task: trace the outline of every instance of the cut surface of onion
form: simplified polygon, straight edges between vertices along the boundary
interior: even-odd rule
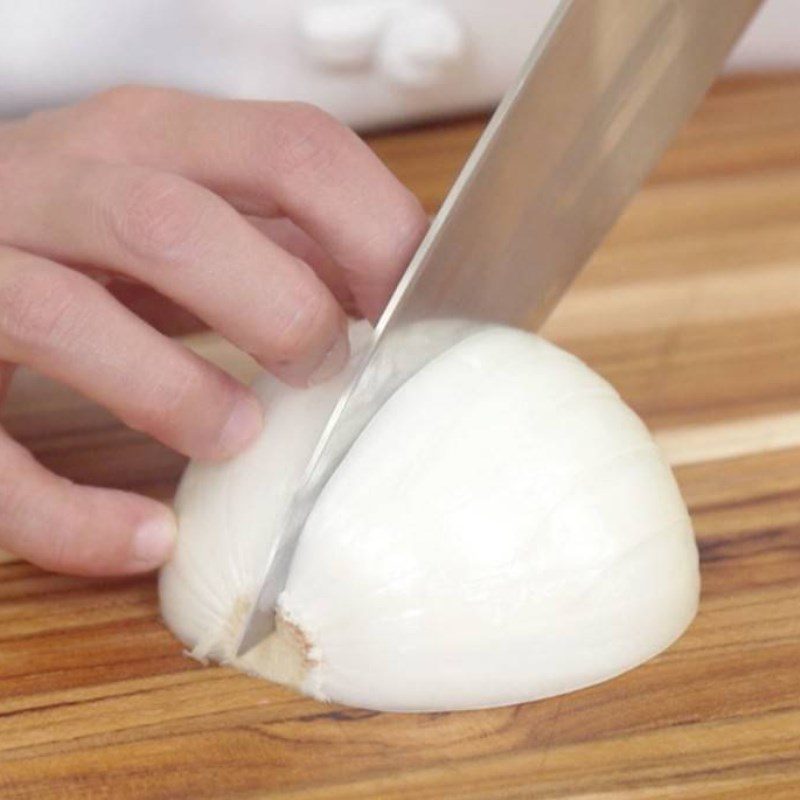
[[[176,552],[160,577],[162,612],[167,624],[198,658],[224,662],[322,699],[378,710],[417,711],[469,709],[517,703],[564,693],[611,678],[655,656],[679,637],[696,614],[699,590],[698,556],[690,520],[673,475],[645,427],[609,384],[574,357],[530,333],[494,326],[475,331],[426,365],[391,396],[360,435],[320,495],[304,528],[279,605],[277,630],[242,659],[233,657],[242,625],[256,594],[270,546],[280,533],[291,498],[323,426],[350,376],[347,372],[316,388],[295,391],[264,375],[253,386],[266,405],[267,424],[260,440],[238,458],[223,464],[191,464],[175,498],[180,530]],[[362,344],[370,335],[356,325]]]

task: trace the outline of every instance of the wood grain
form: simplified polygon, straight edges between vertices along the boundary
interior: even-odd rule
[[[667,653],[617,680],[561,698],[510,708],[458,714],[386,715],[322,705],[223,668],[201,666],[188,659],[159,622],[153,578],[122,581],[88,581],[46,574],[15,560],[0,567],[0,797],[10,799],[195,798],[463,798],[557,798],[577,800],[800,798],[800,75],[731,80],[716,87],[547,325],[546,333],[606,375],[656,432],[675,467],[698,533],[705,581],[700,615],[687,635]],[[74,478],[169,496],[183,461],[67,391],[24,372],[13,385],[3,421],[48,465]],[[484,122],[477,119],[374,138],[373,146],[434,211]],[[193,346],[244,375],[250,367],[214,339],[202,335],[191,338]]]

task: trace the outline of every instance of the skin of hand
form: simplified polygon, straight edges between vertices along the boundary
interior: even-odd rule
[[[194,459],[222,460],[246,448],[263,426],[263,410],[248,389],[148,324],[117,300],[96,277],[114,276],[146,285],[203,320],[287,383],[304,387],[333,375],[348,359],[345,309],[376,319],[428,225],[422,207],[355,134],[318,109],[304,104],[218,100],[171,90],[122,86],[67,108],[44,111],[0,127],[0,401],[16,365],[23,364],[73,387],[113,411],[122,421]],[[48,471],[0,429],[0,546],[49,570],[86,575],[119,575],[151,570],[168,558],[176,532],[172,511],[154,500],[118,490],[77,485]]]

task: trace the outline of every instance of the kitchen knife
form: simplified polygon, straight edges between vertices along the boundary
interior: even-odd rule
[[[268,556],[263,585],[244,628],[236,654],[244,654],[274,629],[276,600],[285,585],[295,547],[319,492],[377,409],[412,374],[483,321],[533,328],[539,326],[620,214],[668,144],[705,92],[762,0],[563,0],[516,82],[501,103],[473,151],[377,324],[373,342],[325,427],[291,505],[283,534]],[[440,319],[430,336],[414,336],[415,323]]]

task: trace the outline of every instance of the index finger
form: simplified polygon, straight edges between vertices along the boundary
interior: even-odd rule
[[[362,313],[373,319],[378,316],[427,228],[428,220],[420,204],[356,134],[319,109],[302,103],[224,101],[177,91],[131,87],[112,91],[90,101],[89,113],[75,119],[79,133],[70,140],[83,154],[96,158],[99,152],[109,158],[181,174],[222,196],[242,212],[264,216],[284,214],[320,244],[340,266]]]

